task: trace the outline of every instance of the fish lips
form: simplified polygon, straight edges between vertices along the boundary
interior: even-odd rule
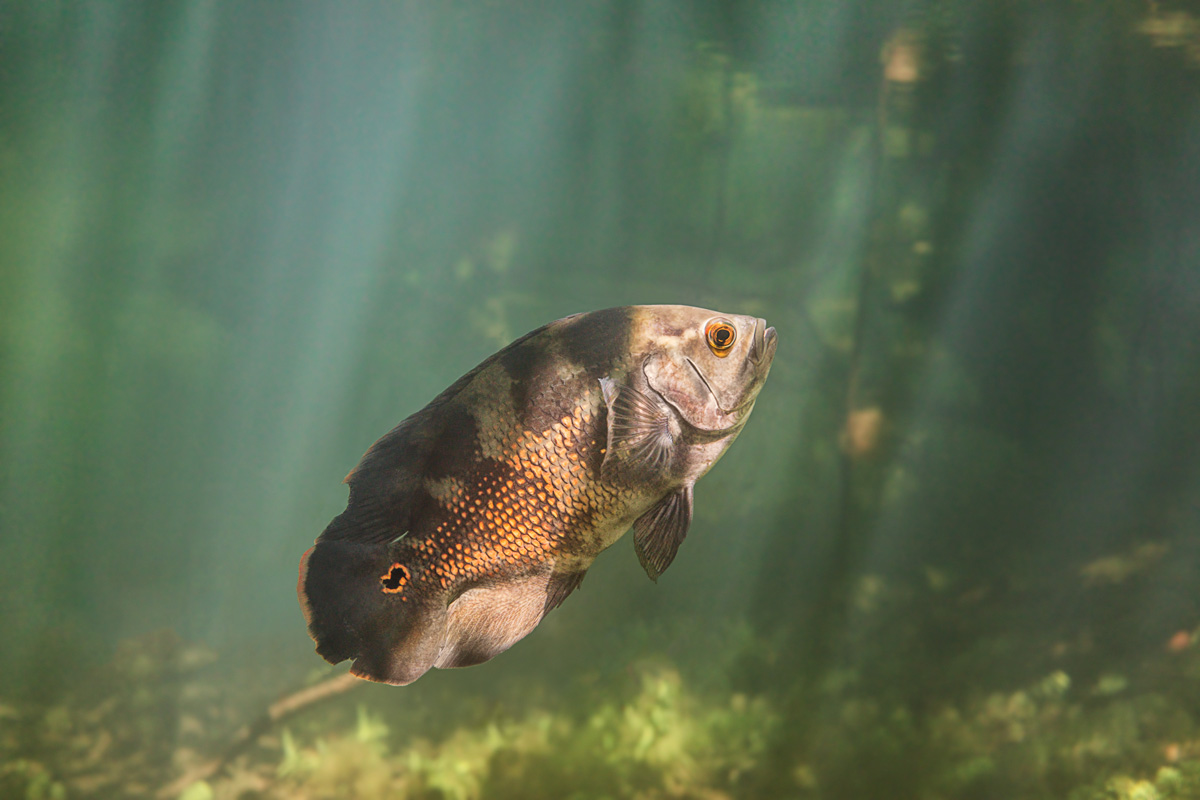
[[[750,350],[748,358],[755,366],[770,365],[776,352],[777,338],[775,327],[767,327],[765,319],[759,318],[756,321]]]

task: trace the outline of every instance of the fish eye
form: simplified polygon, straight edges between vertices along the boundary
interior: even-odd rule
[[[722,319],[710,321],[706,327],[706,340],[713,353],[722,358],[728,355],[736,340],[736,330],[730,321]]]

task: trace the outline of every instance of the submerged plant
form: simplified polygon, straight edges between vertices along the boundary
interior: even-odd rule
[[[742,779],[760,763],[778,719],[764,699],[735,695],[719,703],[689,691],[677,670],[654,666],[641,671],[638,691],[625,702],[604,703],[579,719],[535,709],[518,719],[494,719],[476,727],[462,727],[438,743],[418,739],[400,751],[388,752],[386,725],[360,708],[355,734],[320,739],[308,747],[299,746],[289,731],[282,734],[278,781],[270,796],[294,798],[367,798],[391,792],[407,797],[470,800],[486,798],[574,797],[709,798],[730,796]]]
[[[399,788],[395,766],[388,758],[387,738],[388,726],[361,705],[357,707],[354,735],[320,739],[312,747],[298,747],[290,731],[285,729],[281,736],[282,758],[276,770],[289,797],[337,800],[383,796]]]
[[[25,759],[16,760],[0,765],[0,795],[29,800],[67,800],[67,791],[65,785],[54,777],[43,764]]]

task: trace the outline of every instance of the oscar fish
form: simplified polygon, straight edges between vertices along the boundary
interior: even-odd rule
[[[351,658],[354,676],[402,686],[433,668],[463,667],[485,662],[526,636],[579,585],[596,556],[632,528],[636,556],[654,581],[671,563],[691,524],[694,485],[718,460],[746,424],[776,352],[776,332],[760,318],[666,305],[621,307],[570,316],[533,331],[494,354],[376,442],[347,477],[349,502],[300,560],[298,595],[317,653],[333,664]]]

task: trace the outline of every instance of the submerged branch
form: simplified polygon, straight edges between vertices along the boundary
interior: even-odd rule
[[[349,673],[344,673],[288,694],[271,704],[262,715],[239,730],[230,744],[221,755],[189,771],[157,792],[157,797],[164,800],[178,795],[191,784],[214,777],[262,736],[283,720],[322,701],[338,696],[358,686],[365,685],[364,681]]]

